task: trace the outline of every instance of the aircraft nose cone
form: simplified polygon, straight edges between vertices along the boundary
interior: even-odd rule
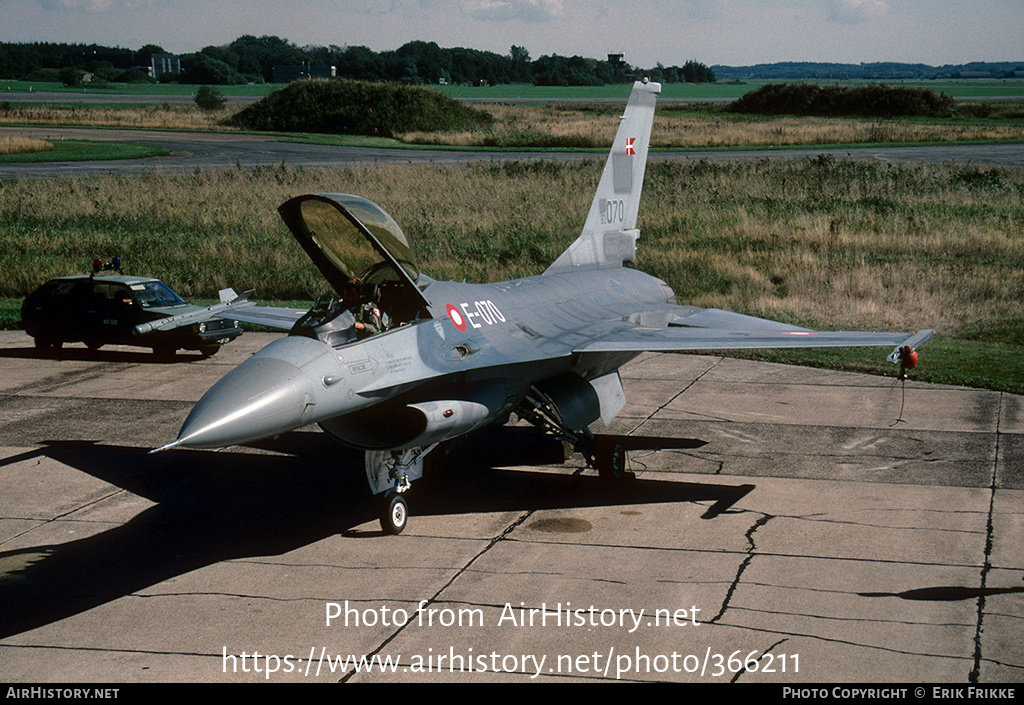
[[[315,401],[312,385],[303,370],[290,362],[272,357],[252,357],[227,374],[205,394],[186,419],[176,441],[164,447],[215,448],[244,443],[285,432],[306,424],[304,413]]]

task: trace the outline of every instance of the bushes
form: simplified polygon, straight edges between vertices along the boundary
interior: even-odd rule
[[[931,90],[880,85],[864,86],[820,86],[815,84],[803,83],[799,84],[768,84],[743,96],[728,106],[727,111],[739,113],[833,116],[851,115],[875,117],[917,116],[944,117],[953,114],[954,101],[951,97]]]
[[[488,113],[462,104],[434,89],[396,84],[370,83],[344,80],[313,79],[294,82],[228,119],[227,124],[248,129],[271,131],[374,135],[392,137],[399,133],[468,130],[490,125],[493,119]]]
[[[226,99],[219,90],[210,86],[204,85],[197,90],[194,98],[194,102],[201,110],[208,111],[212,111],[219,110],[225,106]]]

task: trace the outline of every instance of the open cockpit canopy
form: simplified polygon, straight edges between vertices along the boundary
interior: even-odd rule
[[[344,295],[346,287],[353,282],[400,289],[404,297],[417,308],[426,308],[428,303],[419,288],[420,273],[407,239],[396,222],[380,207],[368,199],[348,194],[308,194],[291,199],[279,207],[280,215],[300,244],[338,294]]]

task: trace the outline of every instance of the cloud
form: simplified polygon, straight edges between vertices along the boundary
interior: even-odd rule
[[[502,21],[517,20],[529,22],[541,22],[562,16],[564,13],[563,0],[465,0],[462,4],[462,8],[465,13],[476,19],[492,21]]]
[[[111,9],[114,4],[113,0],[50,0],[46,4],[58,10],[78,10],[90,12],[105,12]]]
[[[888,10],[887,4],[882,0],[828,0],[828,16],[830,20],[843,24],[858,24],[868,22],[885,15]]]
[[[43,5],[47,9],[59,11],[76,11],[88,13],[104,13],[114,10],[132,10],[152,4],[152,0],[44,0]]]

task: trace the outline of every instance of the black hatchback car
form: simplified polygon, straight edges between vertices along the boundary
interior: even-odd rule
[[[222,345],[243,334],[237,321],[213,317],[198,323],[168,330],[155,330],[140,336],[133,333],[134,326],[157,319],[203,309],[188,304],[166,284],[157,279],[119,274],[93,274],[58,278],[48,281],[27,297],[23,303],[20,326],[34,339],[37,349],[48,350],[59,348],[66,342],[83,342],[92,350],[107,344],[133,345],[152,348],[157,354],[172,355],[177,349],[196,350],[207,356],[216,353]]]

